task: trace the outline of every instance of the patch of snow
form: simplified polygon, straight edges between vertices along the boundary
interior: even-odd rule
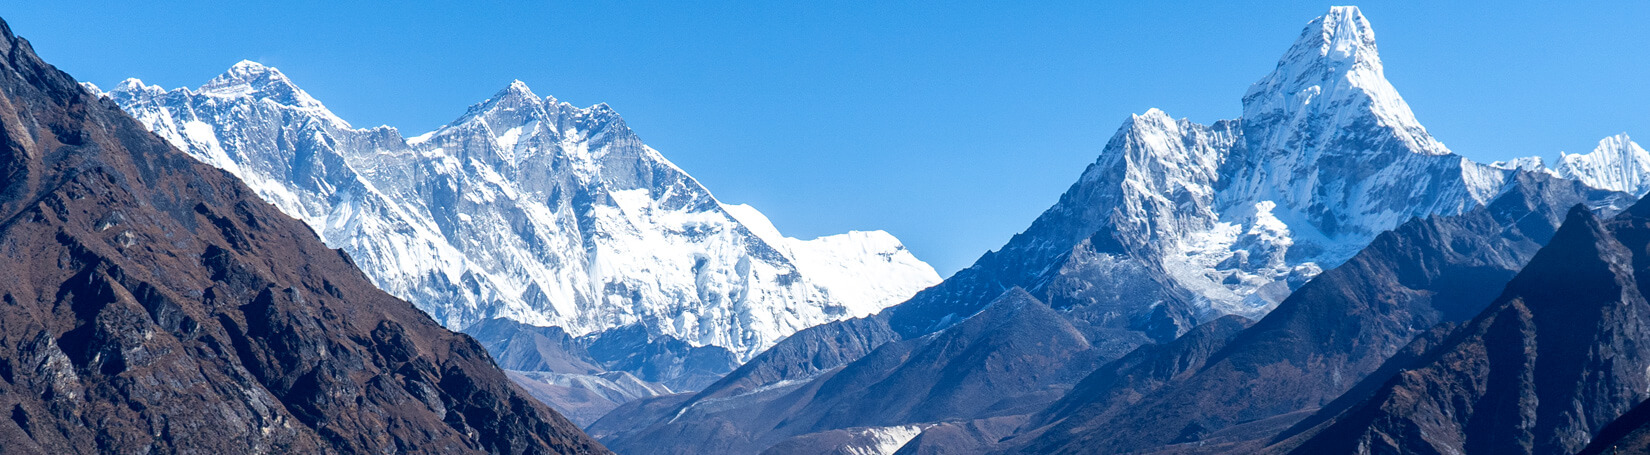
[[[891,455],[920,434],[925,429],[932,425],[903,425],[895,426],[847,429],[865,442],[856,441],[848,445],[838,448],[837,452],[846,455]]]

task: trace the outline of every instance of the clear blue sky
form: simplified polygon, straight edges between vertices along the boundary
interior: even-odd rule
[[[277,67],[356,126],[392,124],[411,136],[445,123],[517,78],[539,92],[582,106],[607,101],[651,145],[695,176],[726,202],[754,204],[788,235],[806,238],[854,229],[887,229],[947,275],[1000,245],[1056,200],[1127,116],[1154,107],[1201,123],[1237,116],[1245,88],[1268,72],[1308,20],[1326,11],[1330,3],[1302,2],[992,2],[753,2],[743,5],[697,2],[367,2],[293,1],[231,6],[212,2],[97,2],[55,1],[0,4],[0,14],[47,59],[80,79],[107,85],[131,76],[170,88],[199,85],[244,57]],[[1377,2],[1359,4],[1376,29],[1388,76],[1432,133],[1457,152],[1478,160],[1587,151],[1603,136],[1625,131],[1650,144],[1650,1],[1545,3]]]

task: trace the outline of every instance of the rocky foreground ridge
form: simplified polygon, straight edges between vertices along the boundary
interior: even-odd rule
[[[153,134],[110,101],[85,90],[69,76],[40,60],[29,45],[0,21],[0,277],[0,411],[0,450],[9,453],[607,453],[606,449],[512,383],[473,338],[444,329],[422,311],[375,288],[346,253],[327,248],[306,225],[279,212],[233,176],[195,160]]]

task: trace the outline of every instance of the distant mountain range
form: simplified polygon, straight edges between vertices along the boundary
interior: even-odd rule
[[[1650,454],[1650,233],[1650,154],[1625,134],[1604,138],[1593,152],[1481,164],[1455,154],[1428,133],[1385,77],[1372,26],[1356,7],[1335,7],[1309,23],[1273,69],[1244,94],[1242,117],[1203,126],[1154,109],[1129,117],[1073,185],[1023,232],[944,281],[886,232],[857,232],[805,241],[783,236],[754,207],[725,204],[639,139],[605,104],[582,109],[534,94],[519,80],[440,129],[408,139],[391,127],[354,128],[272,68],[244,61],[197,89],[164,90],[130,79],[106,93],[54,70],[0,25],[0,277],[0,355],[0,452],[338,452],[728,454],[1341,454]]]
[[[1060,201],[1004,246],[936,286],[871,317],[813,327],[787,339],[697,394],[661,396],[623,405],[586,430],[624,454],[689,453],[707,446],[726,453],[820,453],[864,447],[866,434],[905,434],[900,453],[1245,453],[1264,449],[1320,409],[1337,409],[1377,388],[1359,381],[1396,373],[1390,359],[1416,358],[1487,307],[1562,224],[1573,205],[1608,217],[1644,194],[1641,149],[1624,135],[1607,139],[1590,155],[1566,155],[1556,170],[1533,158],[1483,165],[1452,153],[1424,129],[1385,77],[1370,24],[1355,7],[1337,7],[1309,23],[1275,68],[1246,92],[1242,118],[1202,126],[1155,110],[1131,117]],[[986,384],[965,403],[934,400],[968,390],[968,384]],[[965,342],[982,325],[1004,328]],[[1002,311],[1002,304],[1048,311]],[[858,397],[877,397],[878,413]]]
[[[644,327],[647,335],[724,348],[742,361],[797,330],[831,321],[868,315],[939,281],[937,273],[884,231],[858,231],[806,241],[782,236],[760,212],[750,206],[723,204],[689,175],[649,147],[605,103],[584,109],[536,95],[518,80],[435,131],[405,139],[394,127],[354,128],[275,69],[244,60],[197,89],[165,90],[130,78],[105,94],[169,142],[200,160],[231,172],[276,206],[312,227],[328,244],[347,251],[382,289],[415,303],[451,329],[462,329],[492,317],[563,329],[576,337],[634,325]]]
[[[626,388],[618,374],[646,383],[636,393],[697,391],[778,340],[808,326],[875,313],[940,280],[936,272],[885,231],[857,231],[805,241],[784,236],[755,207],[722,203],[690,176],[643,143],[606,104],[582,109],[534,94],[518,80],[449,124],[411,139],[390,127],[355,129],[275,69],[244,60],[197,89],[164,90],[131,78],[104,94],[178,148],[247,182],[261,197],[306,223],[330,245],[348,252],[380,288],[414,303],[450,328],[467,330],[489,347],[519,346],[533,337],[534,326],[554,327],[573,339],[568,355],[603,354],[585,358],[587,368],[544,371],[493,352],[521,383],[584,425],[633,395],[608,393]],[[531,325],[477,327],[498,317]]]

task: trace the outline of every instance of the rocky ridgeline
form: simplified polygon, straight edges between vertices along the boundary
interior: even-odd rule
[[[0,420],[0,452],[19,453],[608,453],[577,427],[512,384],[473,338],[446,330],[417,308],[377,289],[346,254],[326,247],[309,228],[269,205],[231,175],[197,161],[156,136],[109,101],[87,91],[67,75],[39,60],[28,44],[0,22],[0,277],[0,394],[0,406],[10,418]]]

